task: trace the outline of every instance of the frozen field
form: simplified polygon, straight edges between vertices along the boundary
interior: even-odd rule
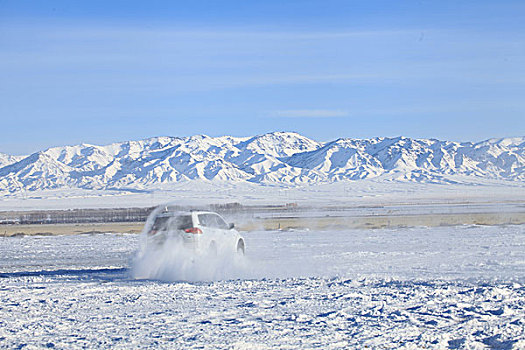
[[[221,258],[189,262],[161,255],[134,261],[133,257],[139,245],[139,235],[110,235],[48,236],[0,238],[0,346],[7,348],[57,347],[124,348],[134,347],[193,348],[342,348],[494,348],[505,349],[525,347],[525,226],[463,226],[453,227],[336,231],[270,231],[245,233],[248,255],[243,259]]]

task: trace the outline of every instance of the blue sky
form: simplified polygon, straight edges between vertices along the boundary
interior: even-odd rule
[[[58,145],[85,143],[100,144],[162,135],[185,136],[196,134],[245,136],[274,131],[295,131],[320,141],[344,137],[403,136],[473,141],[494,137],[525,136],[525,2],[521,1],[228,1],[0,1],[0,153],[23,154]]]

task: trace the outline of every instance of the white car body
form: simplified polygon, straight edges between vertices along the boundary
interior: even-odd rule
[[[146,229],[148,237],[148,244],[161,245],[165,243],[168,239],[181,241],[185,247],[195,250],[196,252],[216,254],[219,252],[244,254],[245,250],[245,244],[244,239],[235,228],[233,224],[226,224],[226,221],[217,213],[206,211],[192,211],[188,212],[172,211],[167,208],[164,210],[156,212],[149,222],[150,227]]]

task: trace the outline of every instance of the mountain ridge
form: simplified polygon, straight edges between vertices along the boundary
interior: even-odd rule
[[[380,177],[385,176],[393,181],[440,183],[452,183],[456,175],[472,178],[481,178],[517,181],[525,181],[525,137],[495,138],[474,143],[400,137],[391,138],[383,137],[364,139],[341,138],[328,142],[319,142],[293,132],[275,132],[249,137],[195,135],[187,137],[160,136],[141,140],[120,142],[102,146],[87,144],[49,148],[24,157],[0,153],[0,192],[10,192],[66,188],[96,189],[119,188],[129,188],[142,189],[159,184],[199,180],[210,181],[245,182],[266,185],[296,186]]]

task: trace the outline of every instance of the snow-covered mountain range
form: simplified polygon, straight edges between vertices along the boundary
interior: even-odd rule
[[[142,189],[161,184],[195,180],[237,182],[289,186],[374,178],[386,181],[408,181],[442,183],[455,182],[457,177],[496,179],[521,182],[525,180],[525,137],[486,140],[479,143],[442,141],[433,139],[388,138],[354,139],[339,139],[325,143],[315,141],[296,133],[286,132],[277,132],[251,137],[210,137],[202,135],[181,138],[175,137],[158,137],[137,141],[131,141],[101,146],[85,144],[52,148],[23,157],[0,154],[0,192],[11,192],[66,188],[101,189],[135,188]]]

